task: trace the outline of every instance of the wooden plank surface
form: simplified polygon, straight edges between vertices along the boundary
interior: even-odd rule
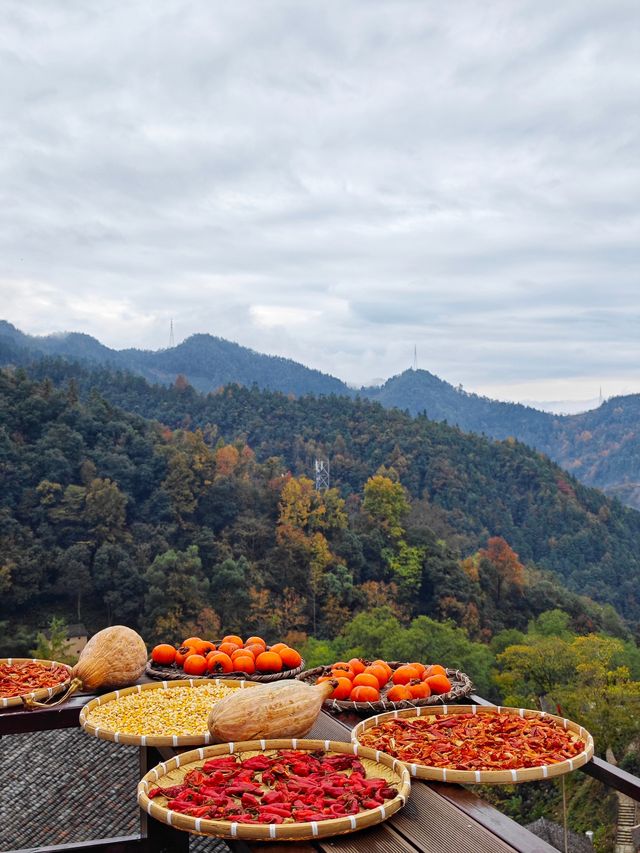
[[[458,808],[440,797],[423,784],[415,783],[412,787],[412,793],[405,808],[380,825],[372,828],[315,842],[300,850],[320,850],[326,853],[414,853],[461,853],[468,850],[477,853],[513,853],[514,848],[504,843],[491,832],[471,819]],[[349,742],[351,729],[332,715],[321,713],[308,736],[313,738]],[[260,844],[231,845],[235,853],[242,851],[266,851],[268,845]]]
[[[404,809],[400,810],[392,819],[394,829],[413,842],[418,849],[427,853],[460,853],[467,850],[476,853],[512,853],[514,848],[497,837],[492,831],[480,825],[466,814],[441,797],[426,784],[418,782],[412,785],[412,794]]]

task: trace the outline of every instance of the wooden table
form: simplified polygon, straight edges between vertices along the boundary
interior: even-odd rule
[[[307,843],[251,844],[235,841],[227,843],[235,853],[263,852],[276,853],[312,853],[319,850],[329,853],[466,853],[557,853],[554,848],[507,817],[471,792],[457,785],[414,781],[410,798],[404,808],[380,825],[353,833]],[[141,812],[141,835],[70,845],[61,845],[39,849],[48,853],[82,850],[88,853],[127,853],[137,851],[150,853],[188,853],[189,834],[164,825]],[[34,711],[8,709],[0,713],[0,735],[77,727],[80,709],[93,696],[77,694],[61,707]],[[358,718],[351,715],[334,716],[322,711],[309,737],[349,742],[351,727]],[[175,749],[140,748],[140,776],[161,760],[166,760],[175,754]]]

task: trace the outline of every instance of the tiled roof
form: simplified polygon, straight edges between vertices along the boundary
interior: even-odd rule
[[[545,818],[540,818],[535,821],[526,825],[528,830],[560,851],[564,851],[564,830],[562,826]],[[594,848],[592,842],[588,839],[586,835],[577,833],[569,830],[567,835],[568,841],[568,848],[571,853],[593,853]]]
[[[139,811],[136,800],[136,789],[140,776],[137,748],[101,741],[77,729],[4,736],[0,740],[0,777],[4,786],[0,802],[0,850],[61,844],[134,834],[139,831]],[[189,850],[204,853],[229,851],[223,841],[192,836]]]

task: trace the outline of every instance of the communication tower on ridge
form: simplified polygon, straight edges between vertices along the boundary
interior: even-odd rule
[[[170,348],[174,348],[175,344],[174,335],[173,323],[173,321],[171,318],[170,325],[169,347]]]
[[[315,487],[317,491],[326,490],[330,488],[330,473],[329,460],[323,460],[315,459]]]
[[[414,349],[413,370],[417,372],[417,345],[414,344]]]

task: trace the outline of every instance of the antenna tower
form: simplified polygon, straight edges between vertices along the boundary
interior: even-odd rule
[[[173,321],[171,318],[170,325],[169,347],[170,348],[174,348],[175,344],[174,335],[173,323]]]
[[[413,370],[417,372],[417,345],[414,344],[414,351]]]
[[[315,487],[317,491],[327,490],[330,486],[330,475],[329,460],[323,460],[315,459]]]

